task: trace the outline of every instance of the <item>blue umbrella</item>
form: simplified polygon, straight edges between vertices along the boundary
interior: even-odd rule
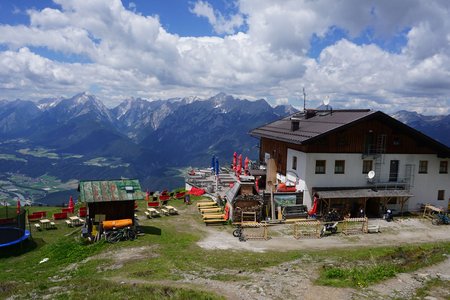
[[[215,162],[215,171],[216,175],[219,175],[219,162],[218,157]]]
[[[212,156],[211,165],[211,169],[214,173],[215,167],[215,158],[216,160],[215,155]]]

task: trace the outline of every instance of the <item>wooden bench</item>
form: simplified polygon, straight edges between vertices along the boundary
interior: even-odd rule
[[[71,221],[66,219],[65,222],[66,223],[68,227],[72,227],[73,226]]]
[[[39,223],[35,223],[34,225],[36,229],[40,231],[41,229],[41,227]]]
[[[56,229],[56,225],[55,222],[50,222],[50,228],[55,229]]]

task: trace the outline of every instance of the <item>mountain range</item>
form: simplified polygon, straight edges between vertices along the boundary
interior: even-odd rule
[[[253,159],[258,155],[258,141],[247,134],[249,130],[295,112],[294,108],[287,105],[272,107],[264,99],[253,101],[238,99],[222,93],[207,99],[202,99],[193,97],[151,101],[143,99],[127,99],[115,108],[109,109],[93,95],[81,93],[70,98],[50,98],[35,102],[22,100],[8,101],[0,101],[0,156],[1,160],[0,173],[18,172],[34,177],[46,174],[53,175],[65,181],[71,179],[91,179],[128,177],[139,178],[144,188],[152,189],[183,185],[182,177],[172,176],[176,173],[174,169],[192,166],[207,166],[212,155],[216,155],[222,164],[229,164],[234,151]]]
[[[258,141],[247,134],[251,129],[293,113],[297,110],[289,105],[273,107],[262,99],[254,101],[240,99],[221,93],[207,99],[193,97],[151,101],[144,99],[127,99],[115,108],[108,108],[93,95],[81,93],[69,98],[49,98],[35,102],[23,100],[0,101],[0,174],[17,172],[33,177],[52,175],[64,181],[75,179],[139,178],[144,188],[151,190],[177,187],[183,185],[183,177],[177,170],[191,166],[208,166],[212,156],[218,157],[221,164],[229,164],[234,151],[255,160],[258,155]],[[414,112],[398,111],[393,117],[449,146],[450,116],[424,116]]]

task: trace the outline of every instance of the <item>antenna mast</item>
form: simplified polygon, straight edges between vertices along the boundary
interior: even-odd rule
[[[303,108],[305,112],[306,110],[306,96],[305,89],[303,86],[303,93],[304,107]]]

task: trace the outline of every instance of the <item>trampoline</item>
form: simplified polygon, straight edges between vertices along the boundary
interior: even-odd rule
[[[30,231],[28,230],[24,230],[20,228],[12,227],[0,227],[0,248],[14,245],[24,241],[30,237]]]
[[[19,244],[31,237],[30,231],[26,229],[26,211],[22,208],[18,207],[17,209],[13,207],[8,207],[4,206],[3,208],[0,208],[0,249]]]

